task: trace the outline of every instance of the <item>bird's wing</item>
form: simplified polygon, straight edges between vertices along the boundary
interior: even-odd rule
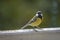
[[[28,23],[29,24],[36,21],[37,17],[38,16],[34,16]]]
[[[28,23],[21,28],[22,29],[23,29],[29,25],[31,23],[37,20],[35,19],[38,17],[34,16]]]

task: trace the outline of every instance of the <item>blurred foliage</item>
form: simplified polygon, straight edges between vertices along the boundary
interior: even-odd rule
[[[41,23],[40,27],[59,27],[60,25],[60,17],[59,19],[60,15],[60,0],[4,0],[0,0],[0,30],[8,30],[15,29],[19,29],[23,26],[35,15],[38,10],[41,10],[44,15],[44,18],[42,24]],[[54,1],[58,2],[57,3],[57,12],[58,10],[57,14],[54,14],[53,13],[52,11],[54,7],[52,6],[54,5],[52,5]],[[56,19],[56,21],[54,22],[52,22],[52,18],[53,16],[54,15],[55,15]],[[52,24],[57,23],[54,25]],[[28,28],[30,28],[29,26]],[[56,9],[55,8],[55,10],[56,10]]]

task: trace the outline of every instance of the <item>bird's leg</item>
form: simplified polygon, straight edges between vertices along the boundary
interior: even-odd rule
[[[40,27],[36,26],[37,29],[40,29]]]
[[[36,26],[36,28],[42,30],[40,29],[43,29],[38,26]]]
[[[37,27],[33,27],[33,29],[35,32],[39,32],[35,29]]]

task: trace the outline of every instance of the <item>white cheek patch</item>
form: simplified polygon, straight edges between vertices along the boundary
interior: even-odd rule
[[[38,16],[38,14],[35,15]]]

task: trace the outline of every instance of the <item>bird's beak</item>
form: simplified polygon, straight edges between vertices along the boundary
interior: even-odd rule
[[[40,15],[43,16],[43,14]]]

